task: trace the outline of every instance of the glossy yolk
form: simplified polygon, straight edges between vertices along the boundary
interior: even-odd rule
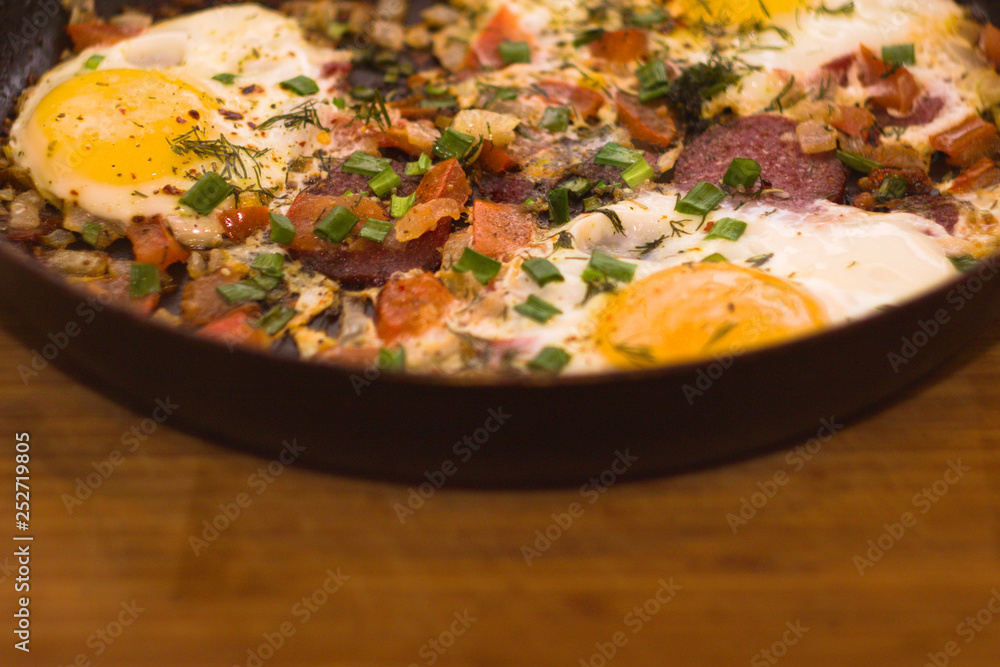
[[[217,106],[211,98],[183,81],[155,71],[135,70],[106,70],[77,76],[57,87],[42,100],[31,117],[31,132],[43,138],[47,161],[97,182],[115,185],[133,186],[171,175],[194,166],[201,160],[191,155],[177,155],[169,143],[198,125],[203,128]]]
[[[696,360],[748,350],[785,340],[817,329],[825,323],[824,310],[814,298],[798,287],[760,271],[724,263],[701,263],[667,269],[632,284],[613,296],[599,317],[595,340],[602,353],[617,366],[624,368],[645,367]]]
[[[678,0],[678,5],[682,8],[684,18],[696,21],[702,20],[712,23],[738,24],[747,22],[758,21],[766,22],[779,14],[790,13],[803,4],[800,0]]]

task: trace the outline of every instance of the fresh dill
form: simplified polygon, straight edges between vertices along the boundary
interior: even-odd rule
[[[613,346],[617,352],[637,365],[649,365],[653,364],[657,361],[651,350],[648,346],[632,346],[624,344],[617,344]]]
[[[833,8],[827,7],[825,0],[815,10],[817,14],[838,15],[845,15],[845,16],[853,14],[855,7],[854,2],[850,1],[839,7]]]
[[[643,258],[661,246],[668,237],[664,234],[653,240],[641,245],[636,248],[638,258]]]
[[[786,96],[792,89],[795,83],[795,77],[793,74],[788,82],[783,87],[779,93],[774,97],[770,103],[764,110],[765,112],[777,110],[779,113],[783,111],[782,98]]]
[[[575,244],[575,240],[571,233],[567,232],[560,232],[557,237],[554,248],[559,249],[572,249]]]
[[[747,259],[746,263],[756,268],[763,266],[765,264],[773,257],[774,253],[766,253],[764,254],[757,255]]]
[[[373,120],[379,128],[384,131],[390,129],[392,122],[386,106],[384,97],[380,91],[374,91],[374,94],[370,100],[362,102],[357,109],[356,117],[367,125]]]
[[[619,215],[614,210],[603,208],[593,210],[594,213],[600,213],[607,217],[610,220],[615,233],[625,235],[623,223]]]
[[[173,139],[168,140],[174,153],[178,155],[192,154],[199,158],[217,161],[214,167],[222,178],[228,181],[236,179],[249,179],[252,173],[261,192],[267,192],[261,182],[261,168],[259,160],[268,153],[270,149],[257,150],[231,143],[223,134],[216,139],[209,140],[197,125],[189,131]]]
[[[310,100],[292,109],[288,113],[272,117],[268,119],[258,126],[257,130],[266,130],[272,127],[280,124],[286,129],[301,129],[309,125],[313,125],[321,130],[327,130],[321,122],[316,108],[318,104],[316,100]]]
[[[721,325],[715,330],[706,343],[704,347],[707,348],[722,339],[726,335],[736,328],[737,324],[733,322],[728,322]]]

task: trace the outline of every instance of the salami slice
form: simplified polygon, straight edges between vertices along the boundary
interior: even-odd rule
[[[795,134],[795,122],[780,116],[765,114],[745,117],[715,126],[692,141],[679,158],[675,168],[674,184],[682,191],[688,190],[699,181],[720,183],[733,158],[752,158],[761,165],[761,178],[770,182],[769,189],[780,191],[761,194],[761,200],[784,208],[801,209],[810,208],[815,201],[824,199],[838,203],[842,201],[848,171],[837,158],[830,153],[807,155],[800,150]]]

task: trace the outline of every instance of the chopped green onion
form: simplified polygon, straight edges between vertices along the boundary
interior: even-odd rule
[[[407,163],[405,170],[405,174],[408,176],[412,176],[425,175],[429,170],[433,164],[430,156],[424,153],[422,153],[416,162]]]
[[[433,147],[434,155],[440,159],[445,160],[453,158],[462,158],[467,154],[474,144],[476,140],[473,136],[450,129],[446,129],[441,135]]]
[[[886,176],[877,189],[875,193],[875,197],[876,201],[882,203],[902,198],[906,195],[908,182],[906,178],[898,174],[893,173]]]
[[[378,157],[360,151],[355,151],[341,166],[341,172],[361,175],[373,178],[379,175],[386,169],[391,167],[391,162],[389,159]]]
[[[393,195],[391,199],[391,206],[390,213],[393,218],[401,218],[415,205],[416,193],[412,193],[406,197],[401,197]]]
[[[949,256],[948,258],[956,269],[961,272],[965,272],[970,270],[976,266],[977,261],[971,254],[966,254],[959,256]]]
[[[638,68],[635,73],[639,81],[642,88],[653,88],[665,83],[669,83],[669,76],[664,61],[658,59],[654,59]]]
[[[593,186],[589,180],[583,177],[572,177],[558,184],[557,187],[567,189],[572,196],[578,199],[591,190]]]
[[[365,102],[369,102],[375,99],[378,94],[378,91],[368,86],[355,86],[348,91],[352,98]]]
[[[888,64],[892,66],[915,65],[915,57],[914,44],[907,44],[887,45],[882,47],[881,51],[883,60]]]
[[[275,306],[257,322],[256,326],[272,337],[276,335],[295,317],[296,312],[294,309],[281,306]]]
[[[289,245],[294,241],[296,234],[296,228],[287,216],[271,212],[270,217],[271,235],[269,240],[280,245]]]
[[[647,27],[657,25],[665,22],[669,19],[669,15],[660,8],[654,8],[643,12],[633,12],[629,18],[632,24],[638,26]]]
[[[500,262],[466,247],[458,262],[454,264],[453,269],[461,273],[471,271],[476,280],[485,285],[489,283],[498,273],[502,265]]]
[[[393,228],[393,223],[390,221],[385,221],[369,218],[359,233],[359,236],[373,241],[377,243],[382,243]]]
[[[338,109],[343,111],[346,107],[346,103],[344,99],[339,97],[332,98],[332,104]]]
[[[382,348],[379,352],[376,361],[376,367],[382,371],[391,373],[404,371],[406,366],[406,358],[405,349],[401,346],[394,348]]]
[[[765,253],[763,254],[757,255],[747,259],[746,263],[756,268],[758,268],[766,263],[773,257],[774,253]]]
[[[737,157],[732,160],[723,178],[723,182],[730,187],[739,188],[746,190],[752,188],[760,175],[761,169],[760,164],[755,160],[748,158],[741,158]]]
[[[867,174],[874,170],[882,167],[881,163],[864,157],[858,154],[848,151],[836,150],[835,155],[843,163],[850,168],[862,173]]]
[[[680,213],[695,215],[705,215],[717,207],[725,197],[725,193],[715,185],[705,181],[699,181],[676,205],[675,210]]]
[[[555,315],[562,314],[561,310],[548,302],[534,295],[530,295],[525,302],[514,307],[515,311],[524,316],[543,324],[547,322]]]
[[[281,283],[281,278],[271,276],[262,274],[259,274],[244,281],[267,292],[277,287]]]
[[[391,167],[387,167],[373,178],[368,181],[368,185],[378,198],[383,198],[402,183],[400,176],[399,177]]]
[[[580,47],[595,41],[601,38],[605,34],[605,30],[601,28],[591,28],[580,33],[573,39],[573,47]]]
[[[228,73],[222,73],[212,77],[212,79],[224,84],[225,85],[230,85],[234,83],[236,78],[236,75]]]
[[[222,285],[216,288],[218,294],[224,298],[229,304],[233,304],[246,302],[263,300],[266,296],[266,291],[258,286],[245,281],[243,282]]]
[[[339,41],[350,30],[350,26],[347,23],[335,21],[331,21],[327,26],[326,33],[329,38],[335,41]]]
[[[436,98],[423,99],[418,103],[418,107],[422,108],[431,109],[448,108],[457,106],[457,99],[453,96]]]
[[[84,67],[89,70],[96,70],[101,64],[105,60],[105,56],[101,55],[93,55],[86,61]]]
[[[220,175],[214,172],[208,172],[180,199],[179,203],[192,209],[201,215],[206,216],[234,192],[235,188],[224,180]]]
[[[552,224],[561,225],[566,223],[570,220],[569,203],[569,190],[564,187],[551,189],[547,195],[549,209],[549,218]]]
[[[539,127],[547,130],[550,132],[563,132],[568,128],[569,122],[569,110],[564,107],[547,107],[539,123]]]
[[[527,364],[528,368],[536,371],[557,374],[570,362],[571,355],[561,348],[555,347],[545,347],[540,351],[538,355]]]
[[[285,89],[289,90],[301,96],[306,96],[318,93],[320,89],[317,83],[312,79],[301,74],[300,76],[281,82],[280,86]]]
[[[705,239],[719,238],[734,241],[738,240],[746,230],[747,224],[746,222],[729,217],[724,217],[715,222],[710,232],[706,235]]]
[[[315,235],[332,243],[341,243],[351,231],[359,220],[357,216],[344,206],[334,206],[313,229]]]
[[[627,283],[632,281],[637,266],[619,260],[598,250],[594,250],[589,263],[581,276],[585,282],[593,282],[606,279]]]
[[[726,262],[730,261],[725,256],[719,253],[714,253],[707,256],[700,261],[705,263]]]
[[[82,239],[91,246],[95,247],[99,240],[102,229],[101,225],[93,221],[85,221],[82,232]]]
[[[670,83],[664,83],[650,88],[643,88],[639,90],[638,97],[639,101],[642,103],[650,102],[666,95],[669,91],[670,87]]]
[[[285,256],[279,253],[262,253],[255,258],[250,267],[262,274],[277,278],[282,278]]]
[[[524,261],[522,265],[523,270],[541,287],[551,282],[564,282],[565,279],[557,267],[548,260],[543,258],[531,258]]]
[[[160,293],[161,289],[160,277],[158,268],[154,265],[149,264],[133,263],[131,267],[130,276],[130,287],[129,289],[131,298],[140,298],[152,294]]]
[[[591,196],[584,199],[583,204],[584,211],[589,212],[601,207],[602,203],[599,197],[595,196]]]
[[[531,63],[531,56],[528,43],[523,41],[504,41],[499,46],[499,54],[504,63],[508,64],[521,63]]]
[[[639,160],[643,155],[641,151],[627,148],[616,143],[610,142],[604,145],[594,157],[593,163],[612,166],[624,169],[629,167]]]
[[[442,96],[448,94],[449,88],[445,85],[428,84],[425,88],[426,94],[433,96]]]
[[[647,162],[644,157],[642,157],[622,172],[621,176],[623,180],[630,188],[634,189],[641,184],[651,179],[655,176],[655,172]]]

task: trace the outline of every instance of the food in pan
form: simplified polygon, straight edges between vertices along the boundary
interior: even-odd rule
[[[23,94],[5,144],[3,234],[84,289],[163,322],[223,341],[321,362],[470,377],[598,373],[697,361],[780,343],[892,307],[948,280],[999,244],[997,219],[1000,30],[976,21],[952,2],[894,0],[720,2],[458,1],[425,9],[417,23],[403,24],[403,4],[295,1],[273,10],[252,4],[227,5],[161,20],[133,13],[105,21],[78,10],[69,29],[76,50]]]

